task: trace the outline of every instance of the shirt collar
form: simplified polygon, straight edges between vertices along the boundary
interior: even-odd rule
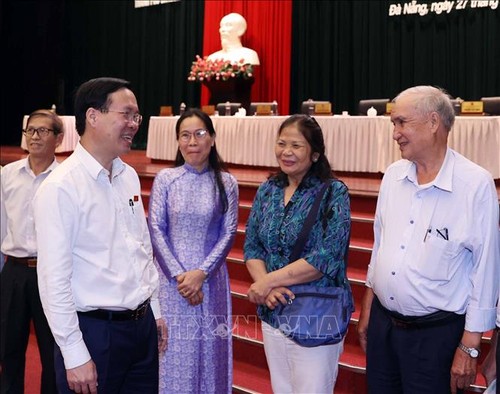
[[[185,162],[183,166],[189,172],[196,174],[202,174],[210,170],[208,165],[205,167],[200,171],[199,171],[195,168],[186,162]]]
[[[80,142],[78,142],[75,148],[74,153],[79,160],[93,178],[97,180],[100,174],[103,173],[108,174],[108,171],[82,146]],[[113,160],[112,165],[112,176],[113,178],[121,174],[125,170],[125,165],[121,159],[118,157]]]
[[[27,172],[28,174],[32,174],[34,177],[34,174],[30,166],[29,160],[29,156],[24,159],[23,158],[24,162],[23,164],[19,169],[19,170],[23,170]],[[59,164],[54,156],[54,159],[52,163],[48,166],[46,170],[45,170],[41,173],[38,175],[49,173],[59,165]]]
[[[455,163],[455,156],[453,150],[447,147],[445,158],[441,167],[435,179],[431,182],[431,186],[434,186],[445,191],[452,192],[452,188],[453,170]],[[416,185],[417,183],[416,167],[415,163],[408,161],[408,165],[402,170],[400,176],[399,174],[398,180],[402,180],[406,179]]]

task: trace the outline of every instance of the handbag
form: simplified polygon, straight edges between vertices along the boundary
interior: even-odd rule
[[[313,285],[303,284],[293,285],[288,287],[295,295],[295,299],[288,299],[287,305],[279,304],[275,309],[274,318],[278,328],[281,332],[301,346],[310,347],[340,343],[346,334],[354,308],[351,290],[346,279],[341,286],[319,287]],[[331,181],[324,184],[318,193],[305,221],[290,257],[290,261],[294,261],[299,258],[317,215],[322,198]],[[344,261],[347,265],[348,240],[344,254]]]

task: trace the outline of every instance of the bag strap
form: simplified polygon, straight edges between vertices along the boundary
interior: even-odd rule
[[[328,180],[328,181],[324,183],[322,187],[318,192],[315,198],[313,205],[310,210],[305,220],[289,259],[290,262],[296,261],[300,256],[311,231],[313,223],[315,222],[321,201],[327,189],[332,182],[332,180]],[[347,264],[350,240],[350,229],[347,240],[344,252],[344,264],[347,269]]]
[[[297,260],[302,252],[316,218],[319,208],[322,199],[328,187],[331,183],[331,180],[329,180],[323,184],[321,188],[318,192],[316,196],[313,204],[304,222],[302,229],[297,238],[296,242],[289,259],[292,262]]]

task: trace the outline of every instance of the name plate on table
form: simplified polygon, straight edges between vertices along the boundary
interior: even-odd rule
[[[261,104],[263,105],[257,105],[255,114],[257,115],[266,116],[272,115],[272,112],[271,105],[267,105]]]
[[[215,113],[215,106],[213,105],[203,105],[202,108],[202,112],[210,116],[213,116]]]
[[[160,106],[160,111],[159,116],[172,116],[173,114],[172,110],[172,106]]]
[[[331,103],[317,103],[316,105],[315,103],[314,113],[317,115],[330,115],[332,114],[331,107]]]
[[[468,115],[482,115],[483,113],[483,102],[481,101],[463,101],[461,104],[461,114]]]
[[[389,102],[386,105],[386,114],[391,114],[394,104],[395,103]]]

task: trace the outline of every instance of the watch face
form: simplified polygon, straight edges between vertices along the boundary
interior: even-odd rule
[[[477,349],[471,349],[470,352],[470,356],[473,358],[477,358],[479,355],[479,353]]]

